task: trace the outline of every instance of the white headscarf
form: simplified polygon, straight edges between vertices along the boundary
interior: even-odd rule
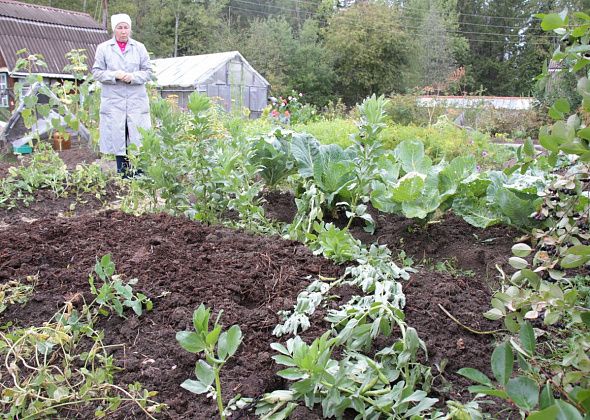
[[[111,20],[112,30],[114,31],[117,25],[121,23],[127,23],[131,29],[131,18],[126,14],[115,14],[111,16]]]

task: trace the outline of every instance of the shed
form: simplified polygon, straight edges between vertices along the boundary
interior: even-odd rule
[[[164,98],[175,95],[178,104],[181,108],[186,108],[189,95],[194,91],[203,93],[212,98],[218,98],[226,111],[244,108],[249,109],[251,118],[258,118],[267,105],[270,83],[256,71],[238,51],[219,53],[160,59],[153,60],[153,66],[157,81],[158,88]]]
[[[92,64],[96,48],[100,43],[110,38],[106,30],[88,14],[20,2],[12,0],[0,0],[0,107],[14,108],[14,85],[17,80],[26,77],[26,73],[15,71],[15,65],[18,58],[16,52],[26,48],[30,54],[42,54],[48,67],[41,67],[33,66],[32,72],[41,75],[45,83],[50,84],[56,81],[74,78],[71,74],[64,73],[64,67],[69,64],[65,55],[73,49],[85,49],[88,63]]]

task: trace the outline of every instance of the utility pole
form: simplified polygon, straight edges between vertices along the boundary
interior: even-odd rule
[[[102,0],[102,25],[105,30],[107,29],[108,13],[108,0]]]

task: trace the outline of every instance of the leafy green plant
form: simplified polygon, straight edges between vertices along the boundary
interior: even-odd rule
[[[290,145],[287,137],[282,136],[280,130],[273,135],[263,137],[257,140],[253,145],[254,153],[252,162],[261,167],[260,173],[266,185],[273,189],[289,175],[296,171],[293,159],[290,152]]]
[[[314,222],[314,228],[316,233],[309,236],[313,241],[314,254],[318,255],[322,255],[335,261],[340,263],[348,261],[353,261],[361,252],[361,244],[359,240],[355,239],[349,234],[347,230],[343,230],[336,228],[332,223]]]
[[[410,328],[405,332],[404,338],[399,340],[392,346],[377,352],[376,361],[354,351],[348,351],[339,362],[331,357],[339,338],[331,338],[328,331],[308,345],[298,336],[288,340],[285,346],[275,342],[270,346],[280,354],[273,356],[275,362],[288,367],[278,372],[279,376],[295,382],[291,385],[290,393],[284,393],[279,400],[281,407],[293,400],[302,399],[309,408],[320,401],[324,417],[341,417],[346,409],[353,409],[363,418],[372,419],[385,418],[408,418],[428,412],[437,400],[426,397],[426,391],[414,389],[421,378],[421,374],[411,368],[415,360],[416,352],[420,346],[418,337],[414,330]],[[263,414],[268,408],[267,404],[263,404],[256,413]]]
[[[137,283],[137,279],[132,279],[128,282],[124,283],[119,275],[115,274],[115,264],[112,262],[110,254],[106,254],[101,259],[96,262],[94,270],[102,284],[99,289],[96,286],[96,280],[92,273],[89,277],[89,283],[92,294],[96,296],[94,302],[99,304],[98,312],[106,316],[112,309],[118,316],[123,317],[123,312],[126,307],[132,309],[138,316],[142,315],[144,306],[147,311],[153,310],[153,302],[145,295],[141,293],[133,293],[132,286]]]
[[[583,419],[581,413],[586,412],[590,399],[590,393],[579,388],[571,392],[567,392],[549,378],[543,387],[538,384],[538,377],[542,372],[542,368],[530,363],[530,359],[535,355],[536,343],[535,334],[531,325],[527,322],[522,324],[518,341],[511,339],[510,343],[507,342],[497,346],[492,355],[491,364],[492,371],[497,382],[495,385],[491,379],[477,369],[469,368],[461,368],[458,373],[479,384],[468,387],[470,392],[492,396],[504,399],[515,405],[529,419],[560,418]],[[517,351],[516,357],[525,374],[513,377],[515,357],[513,348]],[[559,392],[564,399],[558,399],[554,397],[555,392]]]
[[[220,418],[224,420],[226,417],[223,405],[220,377],[220,372],[224,364],[234,355],[242,341],[242,333],[239,325],[233,325],[227,330],[222,332],[222,327],[219,323],[221,311],[211,329],[209,324],[211,312],[202,304],[193,312],[193,324],[195,331],[181,331],[176,334],[176,338],[183,349],[195,354],[203,353],[206,359],[197,361],[195,368],[196,380],[187,379],[180,386],[196,394],[208,393],[213,390],[212,385],[215,381],[214,391],[216,398]]]

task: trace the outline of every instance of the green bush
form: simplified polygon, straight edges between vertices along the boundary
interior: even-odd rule
[[[389,98],[389,101],[385,109],[388,116],[394,123],[402,125],[409,125],[426,126],[431,122],[435,122],[439,116],[444,114],[445,109],[441,107],[436,107],[432,109],[416,105],[418,97],[415,95],[396,95]]]
[[[472,127],[480,131],[486,132],[492,135],[499,134],[507,134],[512,137],[518,138],[537,137],[539,127],[543,124],[539,113],[536,109],[526,110],[514,110],[486,108],[477,113],[474,117],[474,121],[466,120],[465,125]]]

